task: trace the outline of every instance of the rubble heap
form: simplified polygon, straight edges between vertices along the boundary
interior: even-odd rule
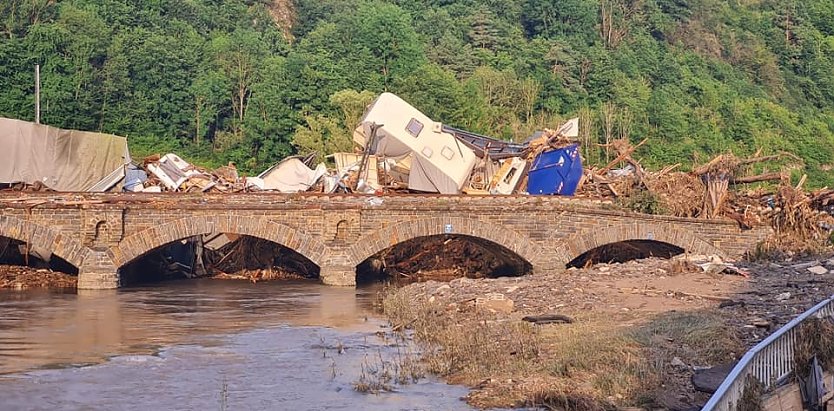
[[[21,290],[37,288],[55,288],[72,289],[76,288],[77,282],[77,276],[67,274],[50,270],[44,268],[40,269],[23,266],[5,265],[0,265],[0,289],[10,289]]]
[[[687,172],[679,170],[682,164],[669,165],[659,170],[647,170],[634,155],[648,140],[633,144],[625,138],[600,146],[616,156],[605,165],[584,165],[580,150],[578,119],[572,119],[556,128],[541,130],[520,143],[500,140],[458,129],[433,120],[394,94],[383,93],[370,105],[354,131],[355,153],[329,153],[330,168],[322,161],[316,161],[318,154],[288,157],[253,177],[241,175],[233,163],[211,170],[193,165],[172,153],[147,157],[139,164],[131,162],[125,149],[124,168],[115,170],[91,187],[89,191],[172,192],[205,192],[228,193],[255,191],[383,194],[389,192],[489,195],[556,195],[581,197],[607,202],[637,212],[694,218],[735,220],[743,229],[768,223],[785,239],[773,242],[779,246],[807,242],[824,243],[834,227],[834,190],[826,188],[815,192],[804,191],[805,176],[795,186],[790,183],[790,171],[802,167],[801,159],[787,153],[764,156],[760,151],[748,158],[740,158],[730,153],[721,154]],[[39,190],[50,188],[35,180],[35,184],[0,182],[0,189]],[[749,183],[769,182],[770,189],[747,190]]]

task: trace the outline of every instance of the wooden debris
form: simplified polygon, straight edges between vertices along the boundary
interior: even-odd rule
[[[565,315],[557,314],[544,314],[546,315],[528,316],[522,317],[522,321],[530,322],[538,325],[551,324],[569,324],[575,322],[572,318]]]
[[[526,159],[531,160],[540,154],[545,151],[560,149],[576,143],[576,141],[569,138],[560,133],[558,130],[544,129],[540,137],[530,142],[526,151]]]
[[[646,143],[648,139],[643,140],[635,146],[631,147],[627,140],[621,139],[605,145],[599,145],[602,147],[613,147],[618,152],[619,156],[599,171],[600,174],[605,174],[616,165],[624,161],[635,166],[636,169],[641,169],[638,163],[631,158],[631,155],[640,147]]]
[[[204,262],[209,272],[214,274],[214,278],[223,279],[244,279],[254,282],[281,279],[298,279],[313,278],[318,276],[318,269],[315,264],[289,249],[266,240],[245,236],[237,239],[216,250],[204,249]]]
[[[24,266],[0,265],[0,289],[6,288],[20,290],[36,288],[54,288],[69,289],[76,288],[77,276],[56,272],[46,269],[38,269]]]
[[[785,174],[781,172],[773,172],[769,173],[765,173],[760,175],[733,178],[730,182],[730,184],[743,184],[759,182],[772,181],[780,181],[785,178]]]

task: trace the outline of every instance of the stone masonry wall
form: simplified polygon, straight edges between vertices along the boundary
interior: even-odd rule
[[[114,288],[119,286],[118,268],[162,245],[200,234],[226,232],[260,237],[294,249],[321,267],[321,280],[329,285],[355,285],[355,267],[366,258],[386,248],[416,237],[445,234],[459,234],[482,238],[508,248],[532,264],[534,272],[561,268],[576,256],[603,244],[632,239],[656,240],[676,245],[690,252],[737,258],[769,234],[771,229],[762,227],[742,232],[733,221],[714,221],[644,215],[615,210],[608,204],[568,198],[523,196],[490,197],[417,195],[388,195],[379,197],[355,195],[261,194],[203,195],[181,194],[47,194],[32,194],[35,207],[13,202],[0,209],[0,235],[28,242],[51,250],[55,254],[80,268],[79,288]]]

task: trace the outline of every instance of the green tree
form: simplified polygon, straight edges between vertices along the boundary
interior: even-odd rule
[[[365,90],[359,92],[350,89],[346,89],[333,94],[330,98],[330,102],[333,106],[338,107],[342,115],[343,125],[347,134],[351,134],[358,124],[364,113],[376,97],[375,93]]]
[[[466,126],[465,102],[462,88],[452,72],[448,71],[437,65],[430,64],[421,68],[411,75],[400,80],[395,86],[395,92],[434,120],[460,126]]]
[[[223,107],[228,107],[230,95],[227,91],[231,88],[226,77],[222,74],[213,70],[208,70],[199,74],[190,87],[190,93],[193,97],[193,103],[194,111],[192,119],[192,124],[194,132],[193,137],[194,144],[200,145],[203,140],[207,139],[211,139],[213,131],[216,131],[219,127],[221,111]]]
[[[562,1],[546,0],[526,0],[523,7],[522,18],[522,23],[529,37],[541,36],[552,38],[558,36],[569,36],[576,37],[584,42],[591,43],[598,37],[595,28],[597,22],[598,2],[590,0],[566,0]]]
[[[54,126],[98,130],[129,136],[129,143],[139,151],[175,150],[201,164],[215,165],[235,160],[246,172],[254,172],[296,151],[350,149],[350,130],[367,102],[382,91],[393,91],[436,120],[476,132],[507,138],[524,138],[532,129],[551,126],[579,111],[589,131],[582,136],[587,141],[620,136],[652,139],[638,154],[649,164],[690,163],[693,157],[731,150],[743,156],[761,148],[789,150],[803,157],[812,185],[831,184],[834,150],[834,5],[828,0],[776,0],[733,2],[714,0],[359,0],[297,0],[294,20],[272,2],[260,0],[194,0],[179,2],[152,0],[6,0],[0,4],[0,116],[34,119],[34,65],[40,63],[42,76],[42,120]]]
[[[379,84],[383,90],[387,90],[394,79],[410,74],[425,62],[425,56],[416,33],[411,25],[410,18],[398,6],[376,2],[370,2],[361,5],[349,23],[355,33],[351,46],[353,50],[367,50],[370,54],[369,69],[373,70]],[[343,29],[351,30],[350,26]]]
[[[307,154],[314,153],[325,154],[339,152],[350,152],[353,145],[352,141],[347,137],[339,120],[334,119],[321,115],[311,115],[304,118],[306,125],[299,125],[293,137],[293,143],[301,154]]]
[[[227,79],[230,86],[231,101],[234,116],[233,129],[235,133],[241,133],[249,102],[250,97],[253,91],[252,87],[258,80],[260,65],[267,53],[267,49],[262,41],[259,33],[252,30],[238,29],[231,33],[218,35],[211,40],[210,50],[216,66]]]

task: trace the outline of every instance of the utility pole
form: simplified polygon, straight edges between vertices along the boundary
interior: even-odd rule
[[[40,68],[39,64],[35,66],[35,100],[36,98],[35,105],[35,123],[40,125]]]

